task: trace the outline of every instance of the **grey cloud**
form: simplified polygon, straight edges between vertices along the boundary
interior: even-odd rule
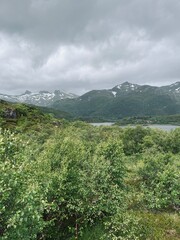
[[[47,40],[56,41],[72,41],[78,33],[79,34],[86,27],[89,16],[91,10],[94,5],[89,0],[77,1],[68,0],[64,1],[60,0],[59,1],[55,0],[14,0],[13,3],[9,0],[3,0],[0,4],[0,25],[1,29],[11,33],[17,33],[21,34],[26,37],[32,38],[32,40],[49,41]]]
[[[92,89],[109,88],[124,81],[129,81],[140,84],[149,83],[153,85],[162,85],[171,83],[180,80],[180,74],[179,66],[180,58],[180,36],[178,24],[180,20],[180,0],[76,0],[0,0],[0,76],[1,92],[21,92],[26,89],[33,90],[40,90],[44,89],[48,90],[61,89],[77,93],[82,93]]]

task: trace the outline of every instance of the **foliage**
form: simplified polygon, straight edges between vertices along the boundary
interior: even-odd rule
[[[112,217],[105,225],[107,230],[107,232],[103,237],[102,239],[105,240],[111,239],[114,240],[142,240],[146,239],[149,234],[150,231],[143,221],[143,219],[132,212],[126,212],[120,211]]]
[[[35,178],[31,179],[32,175],[30,170],[28,161],[23,154],[23,145],[19,143],[19,139],[13,134],[8,131],[2,131],[0,137],[0,167],[1,171],[0,180],[0,196],[1,194],[0,203],[0,233],[3,239],[34,239],[38,232],[43,228],[44,224],[42,220],[43,202],[43,192]]]
[[[127,125],[129,124],[134,125],[141,124],[145,125],[152,124],[167,124],[180,125],[180,114],[174,114],[176,115],[171,115],[153,116],[138,116],[128,117],[121,119],[118,120],[116,124],[119,125]]]
[[[149,129],[144,128],[140,126],[135,127],[137,128],[126,128],[124,131],[123,137],[124,151],[126,155],[131,155],[133,154],[142,152],[143,148],[143,146],[144,138],[149,135],[150,131]]]
[[[143,181],[142,184],[142,189],[144,193],[144,199],[147,204],[148,208],[156,209],[177,208],[180,206],[179,195],[179,185],[180,181],[178,169],[174,167],[173,162],[173,157],[169,154],[160,154],[158,153],[154,154],[150,153],[145,156],[143,169],[140,169],[140,175]]]
[[[170,135],[168,139],[168,143],[169,151],[170,151],[175,154],[180,153],[180,143],[179,145],[180,141],[180,128],[178,128],[174,130]]]
[[[35,131],[42,131],[44,127],[51,129],[54,127],[58,126],[61,124],[60,120],[53,118],[53,116],[49,114],[45,113],[43,113],[40,109],[40,108],[28,105],[17,103],[9,103],[5,101],[1,100],[0,101],[0,127],[4,129],[9,129],[19,131],[19,132],[30,131],[34,130]]]
[[[81,140],[77,136],[74,140],[72,134],[70,139],[69,138],[66,132],[66,137],[64,138],[63,134],[57,134],[54,140],[50,139],[47,144],[52,146],[51,147],[48,152],[41,156],[43,163],[47,162],[46,174],[49,174],[50,184],[48,194],[48,200],[50,208],[46,214],[46,219],[50,219],[53,223],[54,227],[50,227],[48,231],[54,232],[52,239],[57,239],[57,229],[62,233],[62,237],[67,236],[68,230],[79,231],[85,225],[88,223],[93,223],[97,220],[103,217],[111,214],[116,211],[117,206],[121,203],[121,190],[123,185],[124,167],[121,160],[123,156],[122,147],[110,140],[106,143],[100,143],[95,149],[85,146]]]
[[[64,120],[58,121],[58,124],[53,124],[54,119],[39,113],[33,109],[15,105],[21,115],[14,126],[10,125],[7,131],[8,124],[4,125],[0,132],[0,239],[4,240],[21,239],[34,240],[105,239],[178,239],[179,235],[178,225],[180,219],[176,213],[179,209],[179,175],[180,133],[179,129],[170,132],[166,132],[140,127],[122,129],[116,126],[112,127],[94,127],[81,121],[71,122]],[[168,210],[172,217],[166,215]],[[154,226],[157,220],[159,226]],[[37,117],[32,120],[33,114]],[[26,112],[28,116],[23,116]],[[172,237],[169,236],[169,231]]]

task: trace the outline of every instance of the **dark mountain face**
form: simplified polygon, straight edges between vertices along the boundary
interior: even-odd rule
[[[147,85],[142,85],[132,84],[126,81],[125,83],[118,85],[111,89],[107,90],[94,90],[87,93],[78,98],[74,99],[68,99],[60,101],[55,102],[53,105],[54,108],[68,112],[72,114],[76,117],[89,118],[102,118],[110,120],[115,120],[123,117],[130,116],[160,115],[176,114],[180,113],[180,82],[175,83],[168,86],[158,87],[151,86]]]

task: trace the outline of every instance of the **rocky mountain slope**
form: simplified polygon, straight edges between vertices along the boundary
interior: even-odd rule
[[[52,94],[52,92],[45,91],[41,91],[37,93],[33,93],[29,91],[27,91],[23,94],[19,95],[12,95],[0,94],[0,99],[5,100],[11,102],[19,102],[24,103],[31,104],[39,106],[48,106],[59,100],[66,99],[72,99],[77,97],[77,95],[70,93],[66,93],[62,91],[58,90],[55,90]]]

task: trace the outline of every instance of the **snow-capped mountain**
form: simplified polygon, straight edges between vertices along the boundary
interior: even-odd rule
[[[34,93],[27,90],[26,92],[20,95],[12,95],[0,94],[0,99],[2,99],[11,102],[19,102],[24,103],[31,104],[39,106],[48,106],[52,104],[53,104],[53,102],[64,99],[70,99],[77,98],[78,96],[74,94],[70,93],[66,93],[62,91],[58,90],[56,90],[53,92],[45,91],[41,91],[37,93]]]
[[[129,82],[125,82],[123,83],[118,85],[113,88],[113,89],[115,92],[118,91],[126,92],[133,91],[137,89],[138,89],[139,85],[130,83]]]
[[[157,87],[158,86],[142,85],[134,84],[127,82],[125,82],[121,84],[116,86],[110,90],[114,96],[121,95],[121,96],[124,95],[134,93],[144,93],[146,92],[151,93],[166,94],[173,95],[178,97],[180,93],[180,82],[177,82],[167,86]]]
[[[144,116],[163,115],[180,114],[180,82],[177,82],[168,86],[164,86],[160,87],[147,85],[140,85],[127,82],[117,85],[111,89],[97,90],[93,90],[73,100],[65,99],[67,100],[59,101],[55,102],[52,107],[56,109],[68,112],[76,117],[92,118],[105,119],[118,119],[123,117],[136,116]]]

